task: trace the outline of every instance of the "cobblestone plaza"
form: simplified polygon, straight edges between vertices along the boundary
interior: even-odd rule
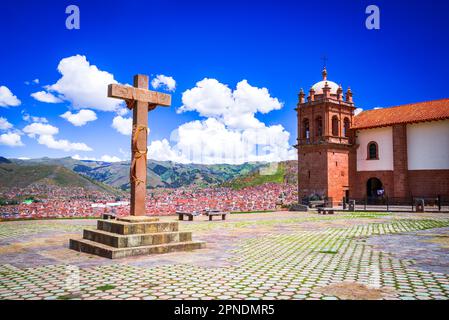
[[[209,221],[204,217],[198,217],[192,222],[180,222],[180,230],[194,232],[195,239],[208,242],[205,250],[111,260],[68,250],[68,238],[80,235],[83,228],[95,228],[95,220],[52,220],[9,222],[0,222],[0,299],[66,300],[71,299],[261,299],[296,299],[331,300],[342,299],[445,300],[449,298],[449,216],[444,214],[380,213],[341,213],[331,216],[321,216],[311,213],[277,213],[232,214],[227,221]],[[160,221],[174,221],[176,217],[163,217]]]

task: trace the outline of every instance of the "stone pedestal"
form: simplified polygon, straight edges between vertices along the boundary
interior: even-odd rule
[[[158,254],[179,251],[189,251],[197,249],[204,248],[206,243],[199,241],[192,241],[192,236],[191,232],[182,232],[178,231],[178,222],[161,222],[156,218],[132,216],[110,220],[97,220],[97,230],[84,229],[83,239],[70,239],[70,248],[77,251],[101,256],[107,258],[114,259],[140,255]]]

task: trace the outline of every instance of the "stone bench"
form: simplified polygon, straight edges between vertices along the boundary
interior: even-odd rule
[[[318,208],[318,214],[324,214],[322,215],[330,214],[334,214],[335,212],[333,208],[326,208],[322,207],[324,208]]]
[[[307,205],[306,205],[295,203],[290,206],[289,211],[298,212],[307,212],[309,208]]]
[[[325,205],[325,201],[323,200],[318,200],[314,201],[309,201],[309,208],[315,208],[324,207]]]
[[[212,221],[212,218],[215,216],[221,216],[222,218],[222,220],[226,220],[226,216],[228,213],[229,212],[212,211],[208,211],[207,213],[206,211],[206,215],[209,217],[209,221]]]
[[[102,220],[114,220],[116,219],[116,215],[112,213],[105,213],[103,214],[102,215]]]
[[[177,212],[175,213],[179,216],[179,220],[182,221],[184,220],[184,216],[187,216],[189,221],[193,221],[193,217],[197,215],[199,214],[197,214],[186,212]]]

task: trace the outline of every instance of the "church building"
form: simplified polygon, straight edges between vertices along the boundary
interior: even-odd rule
[[[324,67],[321,81],[312,86],[307,96],[301,88],[296,110],[298,119],[298,166],[299,196],[300,200],[315,195],[332,199],[335,204],[341,202],[343,198],[350,199],[375,199],[385,197],[405,202],[412,197],[449,197],[449,99],[423,102],[365,111],[355,115],[356,107],[353,100],[353,95],[349,87],[344,94],[341,86],[327,79],[327,72]]]

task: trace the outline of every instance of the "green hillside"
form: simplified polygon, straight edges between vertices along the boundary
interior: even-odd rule
[[[252,171],[247,174],[240,176],[228,182],[223,183],[223,186],[228,187],[235,189],[240,189],[260,185],[267,183],[297,183],[297,161],[285,161],[287,162],[274,163],[268,164],[264,166]]]
[[[82,176],[64,167],[55,165],[34,164],[26,165],[20,165],[16,163],[4,163],[0,163],[0,186],[3,188],[10,188],[15,187],[24,188],[34,183],[42,183],[64,187],[80,187],[91,190],[96,190],[105,192],[116,195],[118,191],[104,184]]]

